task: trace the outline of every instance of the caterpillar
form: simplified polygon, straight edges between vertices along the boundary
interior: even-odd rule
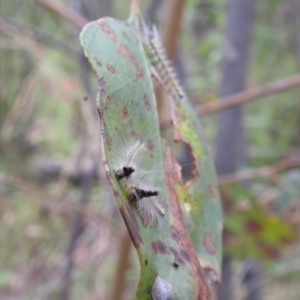
[[[145,149],[144,144],[139,141],[133,145],[133,147],[128,148],[124,148],[122,153],[118,156],[118,158],[114,163],[115,176],[116,176],[118,180],[129,178],[130,175],[135,171],[136,167],[135,163]]]
[[[143,219],[147,220],[151,226],[156,226],[160,227],[165,213],[160,196],[161,196],[159,190],[154,184],[155,170],[143,170],[140,165],[140,162],[146,149],[145,142],[139,140],[135,142],[128,142],[120,147],[120,151],[112,162],[112,168],[116,178],[122,187],[126,195],[129,202],[130,203],[135,205],[139,216]]]
[[[167,59],[166,53],[161,41],[157,28],[153,24],[150,28],[142,18],[140,20],[140,29],[143,46],[152,66],[155,68],[154,77],[158,77],[158,81],[162,83],[163,87],[174,97],[179,100],[186,96],[178,81],[177,76],[171,62]]]

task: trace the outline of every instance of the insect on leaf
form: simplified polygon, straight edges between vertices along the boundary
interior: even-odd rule
[[[198,117],[190,104],[187,96],[179,84],[174,71],[167,58],[160,39],[158,32],[155,27],[149,27],[142,21],[143,44],[150,62],[155,71],[154,76],[159,76],[159,82],[161,82],[168,96],[171,117],[174,129],[174,137],[175,141],[187,143],[194,159],[194,169],[192,173],[192,179],[184,185],[179,182],[176,185],[176,193],[180,202],[184,218],[184,222],[187,228],[190,238],[197,253],[200,262],[205,271],[209,283],[212,290],[216,289],[220,282],[222,247],[222,229],[223,225],[221,204],[217,184],[217,179],[210,149]]]
[[[104,163],[107,175],[111,185],[118,205],[139,256],[141,269],[136,299],[212,299],[212,294],[203,269],[185,227],[183,216],[178,200],[180,176],[179,168],[168,147],[161,141],[154,93],[150,75],[149,62],[144,50],[137,15],[125,22],[109,18],[104,18],[90,23],[85,26],[80,35],[80,41],[86,56],[98,76],[98,96],[97,102],[101,128]]]

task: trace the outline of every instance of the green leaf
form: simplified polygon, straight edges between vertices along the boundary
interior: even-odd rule
[[[194,160],[193,178],[184,185],[178,181],[176,187],[177,193],[183,214],[184,222],[186,225],[188,233],[201,265],[204,269],[212,291],[217,286],[220,281],[221,269],[222,245],[222,230],[223,226],[222,211],[214,166],[211,151],[198,117],[190,104],[185,93],[181,99],[170,98],[171,113],[174,129],[174,140],[186,143],[191,150]]]
[[[212,299],[213,289],[218,282],[221,245],[221,220],[220,205],[215,183],[215,177],[211,158],[203,137],[197,133],[199,124],[193,115],[193,121],[189,120],[191,111],[186,104],[175,106],[184,118],[180,121],[179,126],[185,141],[190,144],[194,152],[197,169],[203,168],[202,176],[196,176],[189,188],[181,184],[180,171],[176,162],[171,155],[170,149],[161,142],[155,98],[151,81],[149,67],[140,38],[137,19],[132,17],[127,23],[109,18],[103,18],[85,26],[80,35],[81,44],[87,57],[98,76],[98,109],[101,121],[104,162],[107,174],[120,210],[139,256],[141,269],[140,279],[136,299],[169,299]],[[128,198],[128,190],[116,175],[116,164],[120,164],[136,142],[142,143],[146,149],[139,154],[138,165],[133,167],[145,170],[145,179],[151,176],[153,185],[159,192],[159,198],[166,211],[160,226],[153,226],[148,215],[137,211],[135,202]],[[189,201],[197,206],[191,211],[184,213],[185,221],[178,201],[184,206]],[[184,221],[188,224],[188,234],[185,226]],[[137,184],[142,184],[141,177]],[[166,298],[160,298],[159,294]],[[216,212],[207,209],[217,210]]]

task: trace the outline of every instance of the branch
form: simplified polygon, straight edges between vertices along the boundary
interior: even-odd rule
[[[165,49],[167,57],[170,61],[173,61],[175,57],[177,49],[177,42],[180,32],[180,28],[181,20],[183,15],[185,0],[179,0],[175,1],[171,0],[167,0],[164,4],[164,15],[162,25],[162,43]],[[157,87],[155,90],[156,100],[158,107],[158,112],[160,121],[162,122],[163,116],[162,117],[163,103],[162,98],[163,92],[161,87]]]
[[[230,174],[219,176],[219,185],[237,182],[252,179],[264,177],[271,177],[284,170],[287,169],[295,167],[300,167],[300,158],[286,158],[275,163],[267,166],[255,169],[242,171]]]
[[[34,54],[38,61],[43,61],[44,57],[44,47],[43,47],[32,40],[32,38],[29,38],[20,32],[16,27],[9,23],[6,19],[1,16],[0,17],[0,26],[1,30],[8,34],[12,36],[17,43],[24,49],[28,50],[30,53]]]
[[[115,271],[114,281],[112,285],[112,294],[110,299],[113,300],[121,300],[124,292],[125,281],[126,277],[126,272],[128,269],[131,247],[132,243],[129,234],[126,232],[124,232],[120,246],[118,261],[116,270]]]
[[[47,33],[31,25],[25,24],[26,23],[21,23],[15,20],[8,17],[0,17],[0,27],[4,26],[9,29],[13,33],[17,33],[23,35],[32,39],[40,44],[52,47],[62,51],[66,52],[75,56],[77,54],[73,47],[72,47],[67,43],[55,38],[52,34]]]
[[[300,85],[300,74],[295,74],[295,75],[282,79],[266,84],[262,86],[251,88],[244,91],[212,102],[207,104],[198,106],[196,109],[197,113],[200,115],[211,113],[233,106],[252,100],[255,100],[262,97],[272,95],[279,92],[282,92],[290,88]]]
[[[84,27],[89,21],[84,17],[65,5],[53,0],[34,0],[41,4],[51,9],[57,13],[80,27]]]
[[[71,299],[72,286],[72,273],[74,266],[74,253],[76,249],[76,244],[78,239],[83,232],[85,228],[82,212],[77,211],[73,217],[73,221],[71,231],[70,239],[67,248],[65,252],[66,259],[66,263],[62,279],[62,289],[60,297],[63,300]],[[95,177],[95,168],[86,173],[83,177],[81,181],[81,188],[82,192],[80,201],[79,202],[81,205],[87,207],[88,199],[90,192],[93,178]]]
[[[35,194],[39,196],[39,197],[48,198],[51,202],[56,201],[59,206],[67,211],[72,210],[80,212],[90,219],[99,219],[110,222],[106,220],[103,216],[98,214],[91,208],[86,207],[86,206],[79,203],[73,201],[65,197],[58,198],[55,194],[49,192],[43,188],[16,177],[10,176],[0,173],[0,183],[12,186],[16,188],[24,191],[30,194]]]
[[[177,49],[177,41],[180,33],[180,29],[181,21],[183,15],[185,0],[174,1],[172,0],[168,0],[165,4],[164,10],[166,14],[163,19],[162,34],[162,42],[166,51],[167,56],[169,60],[173,61],[175,57]]]
[[[130,20],[132,17],[132,19],[138,16],[139,10],[139,2],[141,1],[137,0],[131,0],[130,11]]]

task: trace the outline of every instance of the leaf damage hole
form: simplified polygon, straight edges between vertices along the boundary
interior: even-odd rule
[[[172,152],[172,156],[174,157],[181,168],[181,173],[182,183],[184,184],[191,180],[193,180],[195,177],[196,172],[197,168],[196,167],[194,158],[192,154],[190,146],[186,143],[182,141],[178,142],[171,140],[171,142],[168,138],[167,143],[168,143],[170,147]]]
[[[183,183],[185,183],[190,180],[194,179],[194,175],[196,168],[195,161],[194,163],[194,158],[191,151],[190,147],[185,143],[181,142],[180,144],[182,145],[182,154],[179,160],[179,164],[181,165],[181,172]]]

